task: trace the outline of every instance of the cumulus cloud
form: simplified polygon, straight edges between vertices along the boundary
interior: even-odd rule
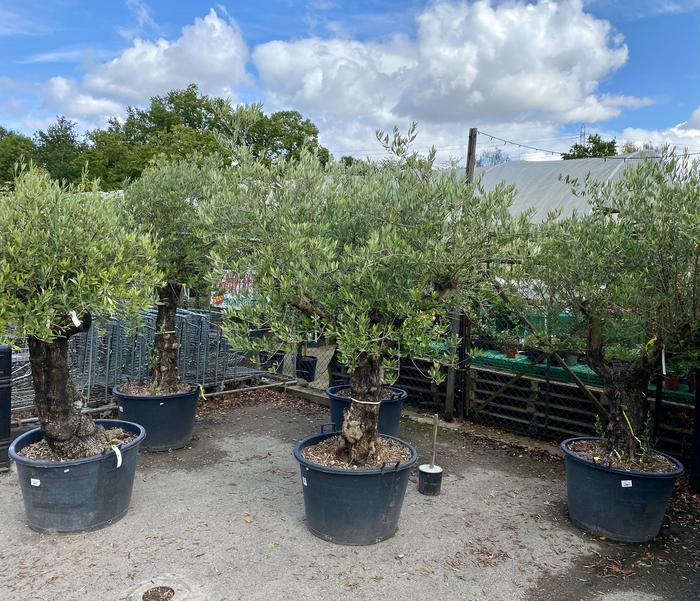
[[[162,94],[177,88],[183,88],[193,82],[198,84],[203,92],[221,96],[235,96],[236,86],[247,82],[246,64],[248,60],[248,48],[236,23],[231,19],[221,17],[213,8],[205,17],[195,19],[193,23],[183,28],[180,36],[172,41],[161,38],[154,41],[137,38],[117,56],[109,61],[88,65],[82,78],[52,77],[45,86],[43,104],[46,109],[61,113],[90,125],[101,123],[105,118],[122,112],[126,104],[141,104],[153,95]]]
[[[553,119],[560,123],[602,120],[619,114],[621,108],[641,103],[639,99],[597,93],[598,84],[626,62],[629,51],[608,23],[585,12],[581,1],[495,4],[487,0],[475,2],[440,2],[429,5],[418,17],[418,31],[416,40],[398,36],[379,43],[342,39],[329,40],[310,38],[288,42],[276,41],[260,45],[254,50],[253,59],[267,92],[281,102],[301,102],[309,110],[355,115],[364,109],[377,117],[398,119],[410,117],[432,122],[448,122],[468,120]]]
[[[678,151],[681,152],[686,149],[693,153],[700,152],[700,106],[691,115],[688,120],[666,129],[658,130],[652,130],[641,128],[627,128],[623,130],[618,138],[639,145],[650,142],[654,146],[661,146],[668,144],[675,146]]]

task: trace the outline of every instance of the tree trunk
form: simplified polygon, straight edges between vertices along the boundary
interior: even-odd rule
[[[604,378],[604,396],[608,403],[609,411],[608,422],[605,435],[609,450],[634,458],[638,457],[649,443],[648,421],[649,411],[649,405],[647,394],[650,374],[644,370],[626,370],[619,372],[612,372],[608,377]]]
[[[350,383],[351,405],[345,417],[342,432],[342,442],[339,448],[339,456],[344,459],[356,464],[362,464],[372,459],[376,451],[376,443],[379,437],[378,428],[379,403],[382,399],[383,393],[384,368],[382,357],[373,357],[362,355],[358,366],[352,374]]]
[[[178,346],[176,328],[176,313],[181,289],[180,285],[171,283],[159,289],[159,298],[154,349],[154,361],[152,371],[152,381],[159,391],[163,393],[177,392],[179,387],[178,362]]]
[[[103,428],[95,424],[89,416],[81,413],[83,402],[70,377],[68,366],[68,337],[60,337],[51,342],[47,342],[32,337],[28,339],[37,414],[47,442],[54,452],[62,458],[70,459],[90,456],[102,453],[108,443]]]

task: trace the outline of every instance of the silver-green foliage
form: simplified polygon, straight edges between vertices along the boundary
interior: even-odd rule
[[[162,159],[145,170],[140,178],[129,184],[124,190],[124,203],[134,221],[141,227],[151,232],[159,242],[157,256],[158,265],[170,284],[193,285],[208,274],[207,250],[200,225],[201,212],[198,208],[202,202],[214,177],[217,167],[214,159],[194,155],[185,159]]]
[[[10,342],[26,335],[50,342],[74,326],[73,311],[79,321],[86,315],[108,315],[132,317],[151,302],[153,287],[161,278],[155,263],[155,246],[150,236],[140,231],[123,211],[117,198],[100,194],[96,185],[83,190],[67,188],[50,178],[46,172],[37,168],[29,168],[19,174],[14,191],[0,196],[0,340]]]
[[[361,356],[384,357],[391,367],[400,355],[447,360],[447,310],[481,297],[485,283],[481,273],[487,261],[500,261],[509,251],[509,242],[517,229],[508,211],[512,194],[504,187],[488,194],[475,185],[466,185],[458,171],[436,172],[432,167],[432,159],[408,155],[402,140],[399,160],[348,167],[338,163],[323,167],[312,153],[304,152],[299,161],[263,165],[242,154],[240,167],[232,172],[224,191],[215,196],[207,213],[212,226],[217,223],[221,243],[216,258],[225,269],[254,275],[254,289],[252,301],[230,311],[229,332],[237,344],[251,346],[246,336],[249,327],[267,326],[282,342],[297,343],[318,332],[335,341],[341,361],[353,369]],[[437,364],[432,375],[438,376]]]
[[[580,326],[566,342],[583,350],[588,346],[589,318],[599,319],[605,360],[639,361],[644,363],[657,361],[660,348],[685,352],[693,345],[693,335],[700,331],[700,163],[669,155],[661,161],[646,160],[626,169],[621,179],[610,182],[588,180],[578,193],[585,194],[590,204],[590,212],[561,219],[554,217],[542,226],[538,243],[532,247],[519,282],[529,301],[556,314],[560,310],[568,310]]]

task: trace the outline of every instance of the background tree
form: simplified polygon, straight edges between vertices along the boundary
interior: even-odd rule
[[[499,148],[496,149],[484,151],[480,154],[476,162],[476,165],[482,167],[489,167],[505,163],[511,161],[510,157]]]
[[[6,188],[15,181],[15,167],[21,162],[28,162],[34,155],[35,147],[32,139],[27,136],[8,130],[0,125],[0,189]]]
[[[586,145],[577,143],[572,146],[568,153],[562,154],[562,158],[566,160],[571,159],[598,157],[615,156],[617,152],[616,143],[615,139],[607,141],[603,140],[599,134],[589,135]]]
[[[220,234],[219,264],[238,273],[254,273],[253,302],[229,311],[227,330],[236,345],[251,348],[247,330],[263,323],[277,338],[293,347],[318,330],[335,342],[340,360],[350,370],[351,407],[344,422],[340,455],[360,465],[374,456],[377,438],[378,404],[384,395],[383,386],[396,378],[399,356],[418,356],[449,360],[440,343],[450,339],[445,315],[449,308],[481,294],[483,262],[506,253],[511,195],[504,187],[488,194],[473,185],[466,186],[456,170],[436,175],[432,168],[434,152],[426,159],[406,151],[415,134],[412,129],[408,136],[380,137],[399,154],[387,164],[363,163],[360,171],[335,162],[324,167],[310,150],[302,150],[298,162],[285,158],[271,163],[244,156],[224,191],[215,196],[207,213]],[[434,365],[432,375],[439,379],[439,365]]]
[[[59,456],[69,459],[101,453],[107,442],[102,428],[95,425],[89,416],[81,413],[82,399],[70,378],[68,367],[68,342],[70,337],[89,328],[95,315],[133,316],[150,303],[153,288],[159,278],[154,259],[155,249],[151,238],[140,231],[115,202],[115,198],[102,196],[95,186],[86,191],[71,189],[51,179],[46,172],[36,167],[21,173],[12,192],[0,195],[0,340],[11,344],[24,337],[28,340],[37,414],[47,442]]]
[[[38,131],[35,135],[34,140],[35,146],[34,159],[38,165],[46,169],[52,178],[69,183],[75,183],[80,181],[82,171],[85,165],[81,156],[84,146],[77,131],[77,123],[59,115],[56,122],[43,131]]]
[[[302,149],[307,146],[322,164],[326,164],[330,158],[330,154],[327,149],[319,145],[318,138],[319,130],[310,120],[304,118],[298,111],[280,111],[267,116],[263,115],[250,129],[247,144],[254,156],[268,162],[280,161],[282,158],[298,160]]]
[[[164,276],[165,283],[158,287],[158,308],[152,370],[152,384],[160,393],[178,392],[180,384],[177,365],[178,351],[176,328],[176,312],[185,285],[197,285],[209,270],[208,248],[202,235],[203,231],[200,221],[202,214],[198,209],[216,181],[216,162],[206,157],[193,156],[186,159],[162,160],[146,169],[140,178],[128,185],[124,192],[124,203],[131,217],[138,225],[151,232],[159,242],[156,258],[158,266]]]
[[[700,342],[700,196],[700,165],[685,158],[668,156],[662,161],[640,161],[636,168],[628,168],[616,182],[587,181],[580,193],[585,194],[590,204],[590,213],[559,220],[555,216],[542,226],[537,242],[529,248],[519,275],[511,275],[514,292],[526,291],[525,303],[549,314],[549,323],[558,326],[536,334],[559,338],[560,347],[585,351],[587,363],[602,379],[608,414],[603,439],[609,450],[636,459],[651,449],[648,429],[649,407],[647,393],[650,377],[659,367],[662,348],[668,352],[697,353]],[[574,324],[567,333],[557,319],[562,312],[568,312]]]

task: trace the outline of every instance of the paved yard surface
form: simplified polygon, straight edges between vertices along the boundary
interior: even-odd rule
[[[562,464],[548,457],[452,430],[441,430],[440,461],[446,473],[440,498],[424,497],[417,492],[415,473],[409,486],[398,533],[392,539],[370,547],[338,547],[313,537],[305,528],[299,473],[291,452],[293,443],[327,421],[326,409],[302,402],[286,403],[268,393],[273,401],[234,407],[225,411],[211,411],[199,420],[191,448],[167,454],[141,454],[130,513],[120,522],[100,531],[78,535],[35,534],[26,526],[15,473],[0,475],[0,601],[128,601],[140,599],[145,589],[164,583],[176,590],[174,601],[379,599],[410,601],[449,599],[464,601],[687,601],[700,598],[698,515],[674,510],[659,540],[650,545],[624,546],[591,537],[567,523]],[[416,444],[422,457],[427,457],[430,426],[404,419],[402,436]]]

